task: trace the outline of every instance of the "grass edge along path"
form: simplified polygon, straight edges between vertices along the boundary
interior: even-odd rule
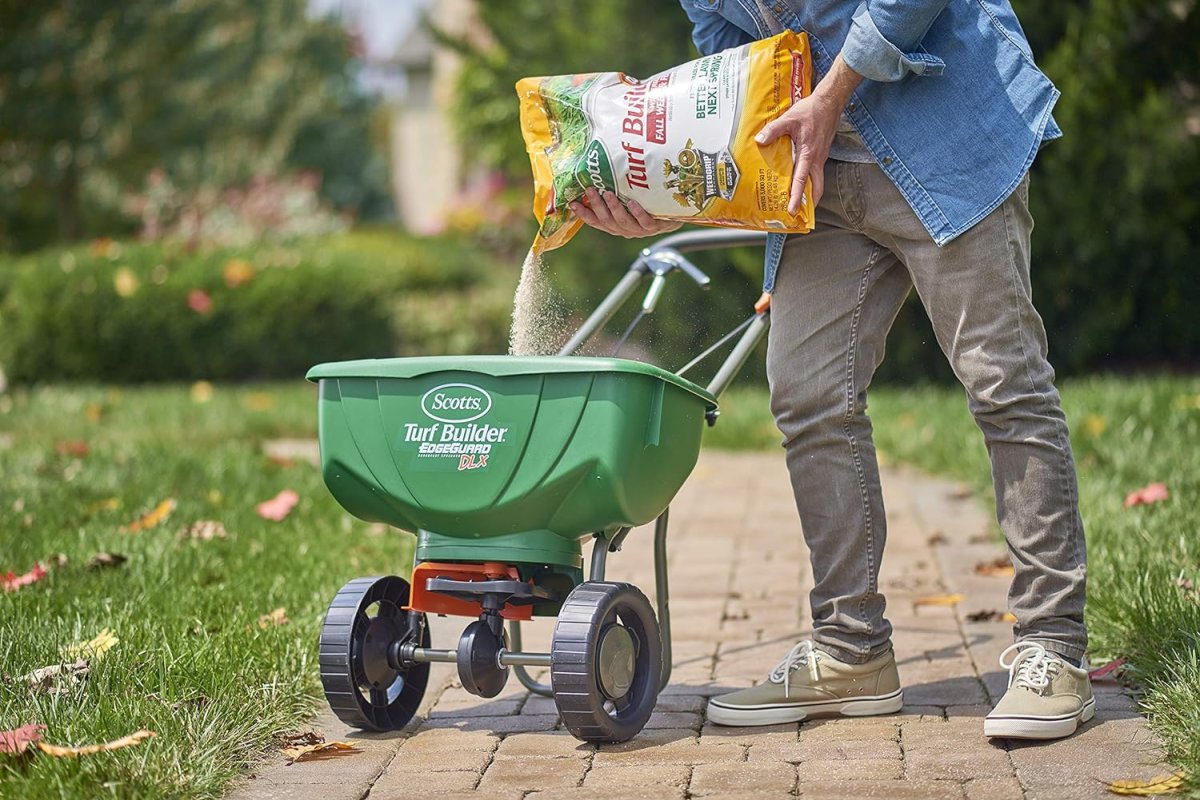
[[[0,597],[0,731],[40,722],[44,741],[65,746],[108,742],[145,728],[158,735],[126,749],[75,758],[0,755],[0,797],[214,798],[277,744],[274,735],[295,729],[317,709],[321,697],[315,649],[321,620],[332,595],[351,577],[384,573],[403,574],[411,562],[411,537],[353,520],[330,498],[317,471],[304,462],[273,461],[261,453],[262,439],[315,435],[316,401],[314,387],[299,382],[285,386],[108,388],[57,387],[0,394],[0,573],[26,571],[36,562],[50,565],[46,578]],[[100,657],[90,656],[86,680],[58,679],[33,692],[20,678],[40,667],[71,661],[63,648],[91,639],[107,627],[120,641]],[[289,488],[299,494],[299,503],[281,522],[261,518],[255,506]],[[170,499],[175,505],[165,518],[134,533],[132,523]],[[90,568],[88,561],[102,551],[126,557],[119,566]],[[185,527],[203,520],[220,523],[224,535],[190,534]]]
[[[1141,705],[1167,748],[1169,758],[1189,776],[1191,796],[1200,797],[1200,450],[1200,376],[1095,376],[1063,380],[1060,386],[1078,468],[1081,506],[1089,549],[1088,620],[1090,635],[1089,657],[1094,665],[1125,657],[1124,677],[1142,690]],[[964,482],[992,504],[990,469],[982,437],[971,418],[961,389],[927,386],[872,388],[869,408],[881,461],[899,462]],[[705,440],[708,445],[731,447],[779,447],[779,435],[771,420],[765,390],[735,389],[723,398],[721,420]],[[1125,508],[1126,495],[1155,482],[1166,483],[1170,496],[1162,502]]]

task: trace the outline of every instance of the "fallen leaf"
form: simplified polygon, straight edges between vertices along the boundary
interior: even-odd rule
[[[99,660],[120,641],[108,628],[104,628],[97,636],[86,642],[81,642],[63,647],[60,652],[67,658],[88,658]]]
[[[68,558],[66,554],[60,552],[51,554],[44,560],[48,565],[58,568],[65,566],[68,562]]]
[[[137,533],[155,527],[169,517],[177,505],[175,499],[169,498],[159,503],[156,507],[121,530],[127,533]]]
[[[324,735],[318,732],[309,730],[311,731],[288,733],[279,736],[279,744],[286,749],[297,749],[303,747],[322,744],[325,740]]]
[[[113,511],[118,509],[121,505],[120,499],[115,497],[111,497],[96,502],[87,507],[86,511],[89,516],[93,515],[102,511]]]
[[[290,621],[287,617],[285,608],[281,607],[275,609],[267,614],[261,615],[257,621],[259,628],[265,630],[272,626],[280,626],[288,624]]]
[[[1148,485],[1127,495],[1123,504],[1127,508],[1138,505],[1155,503],[1167,500],[1169,497],[1169,492],[1165,483],[1157,482]]]
[[[281,521],[288,516],[299,500],[298,494],[291,490],[283,490],[273,498],[258,504],[255,509],[259,516],[265,519],[276,521]]]
[[[320,760],[354,754],[360,752],[355,743],[340,741],[333,741],[299,747],[283,749],[283,754],[288,760],[289,764],[307,761]]]
[[[0,731],[0,753],[16,755],[22,754],[32,745],[38,743],[41,737],[41,732],[45,730],[45,725],[31,723],[12,730]]]
[[[221,522],[212,520],[200,520],[183,526],[178,536],[179,540],[188,539],[206,541],[227,538],[227,531]]]
[[[1156,776],[1148,781],[1134,780],[1122,780],[1104,783],[1105,789],[1114,794],[1129,796],[1154,796],[1177,793],[1184,785],[1184,773],[1180,771],[1175,773]]]
[[[927,596],[915,599],[912,604],[916,607],[923,606],[952,606],[957,604],[964,599],[964,595],[960,593],[955,594],[937,595]]]
[[[203,694],[199,694],[180,700],[172,702],[162,697],[156,693],[147,694],[147,699],[151,699],[168,706],[173,710],[177,711],[187,709],[196,709],[203,708],[211,702],[211,698]]]
[[[14,592],[23,587],[39,581],[46,576],[47,570],[39,563],[35,563],[29,572],[17,576],[14,572],[10,571],[5,575],[0,575],[0,587],[5,592]]]
[[[935,532],[927,538],[926,542],[929,547],[947,544],[948,540],[944,533],[939,532]]]
[[[997,621],[1003,619],[1003,613],[993,609],[987,609],[974,612],[965,615],[965,621],[975,623]]]
[[[122,554],[103,552],[98,552],[85,563],[88,569],[97,569],[118,567],[128,560],[127,556]]]
[[[41,741],[37,742],[37,747],[43,752],[53,757],[67,757],[71,758],[116,750],[135,745],[148,738],[154,737],[158,734],[148,730],[139,730],[128,736],[107,743],[80,747],[67,747],[48,744]]]
[[[189,309],[198,314],[207,315],[213,310],[213,302],[210,295],[202,289],[192,289],[187,296],[187,305]]]
[[[89,442],[82,440],[64,440],[55,442],[55,452],[60,456],[84,457],[88,455],[90,451]]]
[[[1088,672],[1090,679],[1097,680],[1111,675],[1121,668],[1127,661],[1126,657],[1119,657],[1099,667],[1093,669]]]
[[[957,500],[967,499],[974,496],[974,492],[969,485],[961,484],[946,494],[947,498]]]
[[[212,399],[214,392],[213,385],[208,381],[201,380],[192,384],[190,391],[190,396],[193,402],[200,404],[207,403]]]
[[[82,658],[78,658],[71,664],[56,664],[40,668],[20,677],[17,681],[23,683],[33,694],[59,694],[68,690],[70,686],[78,683],[90,673],[90,665],[88,661]]]
[[[117,295],[123,298],[129,298],[136,294],[140,287],[140,281],[134,272],[127,267],[120,267],[114,274],[113,282],[115,291]]]
[[[1082,422],[1083,431],[1091,438],[1099,437],[1107,429],[1107,420],[1103,416],[1093,413],[1085,416]]]
[[[979,575],[986,576],[1012,576],[1015,570],[1007,556],[1001,556],[989,562],[980,562],[975,565],[974,572]]]
[[[243,402],[246,408],[255,411],[266,411],[272,409],[274,405],[274,399],[272,395],[264,392],[252,392],[245,397]]]
[[[253,279],[255,272],[255,268],[250,262],[243,259],[236,258],[228,260],[224,266],[223,275],[226,285],[230,288],[236,288],[243,285]]]
[[[115,258],[119,256],[121,252],[121,245],[108,237],[101,237],[93,240],[89,243],[89,252],[93,257],[102,258]]]

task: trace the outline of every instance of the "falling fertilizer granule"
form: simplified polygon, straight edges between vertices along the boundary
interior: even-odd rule
[[[564,300],[552,287],[543,269],[542,257],[531,248],[523,264],[515,295],[510,335],[509,354],[519,356],[555,354],[565,339],[566,317]]]

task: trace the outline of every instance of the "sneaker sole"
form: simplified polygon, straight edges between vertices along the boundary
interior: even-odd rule
[[[900,711],[903,705],[902,690],[885,695],[844,700],[746,706],[735,706],[725,705],[716,700],[710,700],[707,709],[707,718],[710,722],[725,726],[760,726],[801,721],[811,716],[870,716],[894,713]]]
[[[996,717],[988,716],[984,722],[984,735],[990,738],[1052,739],[1062,738],[1071,735],[1077,730],[1079,725],[1090,721],[1095,715],[1095,700],[1093,696],[1077,713],[1055,717],[1044,717],[1009,715]]]

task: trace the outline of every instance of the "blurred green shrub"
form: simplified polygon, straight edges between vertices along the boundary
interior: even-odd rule
[[[20,259],[0,258],[0,361],[12,382],[67,380],[135,381],[296,377],[320,361],[419,353],[504,352],[516,266],[503,270],[483,252],[446,239],[416,239],[381,230],[363,230],[284,246],[191,250],[179,244],[130,244],[100,239],[85,247],[48,249]]]

